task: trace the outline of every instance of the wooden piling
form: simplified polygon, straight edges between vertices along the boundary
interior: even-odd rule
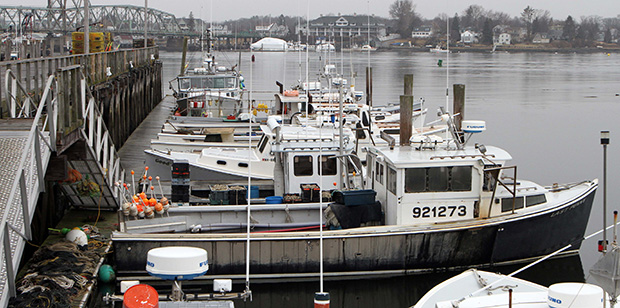
[[[188,43],[188,37],[184,37],[183,43],[182,60],[181,64],[180,73],[179,75],[183,76],[185,71],[186,56]]]
[[[404,95],[413,96],[413,74],[407,74],[405,75],[404,76]]]
[[[461,129],[461,123],[465,116],[465,84],[453,84],[453,113],[461,115],[455,118],[455,125],[457,130],[460,131]]]
[[[366,67],[366,102],[368,106],[372,107],[372,67]]]

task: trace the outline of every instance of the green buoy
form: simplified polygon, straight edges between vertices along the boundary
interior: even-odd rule
[[[113,269],[110,265],[105,264],[100,267],[99,272],[99,279],[103,282],[108,283],[106,282],[111,282],[115,280],[115,273]]]

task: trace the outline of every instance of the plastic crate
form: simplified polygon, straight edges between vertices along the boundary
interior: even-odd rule
[[[313,183],[309,184],[300,184],[302,201],[305,202],[319,202],[320,200],[320,187],[316,184]]]
[[[333,200],[334,202],[348,206],[356,206],[368,204],[373,204],[375,201],[376,191],[372,190],[352,190],[348,191],[335,191],[333,194]]]
[[[230,205],[242,205],[247,204],[247,190],[245,187],[241,186],[236,186],[233,188],[229,187],[228,194],[228,200]]]
[[[283,202],[286,203],[297,203],[302,202],[302,198],[301,198],[300,194],[294,193],[287,193],[289,194],[284,194],[283,198]]]
[[[210,187],[210,192],[209,197],[211,206],[212,205],[228,205],[229,203],[228,196],[229,198],[229,193],[228,189],[224,190],[217,190],[213,188],[213,186]]]

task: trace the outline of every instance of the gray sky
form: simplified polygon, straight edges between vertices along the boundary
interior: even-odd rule
[[[389,7],[395,0],[148,0],[148,6],[175,14],[178,17],[187,17],[191,10],[197,19],[202,15],[203,20],[211,20],[210,8],[212,4],[214,21],[221,21],[257,15],[268,15],[277,16],[281,14],[293,16],[305,16],[309,5],[309,12],[310,18],[315,18],[322,14],[326,15],[332,13],[350,14],[354,13],[363,14],[369,13],[388,18]],[[616,0],[538,0],[534,1],[510,0],[449,0],[429,1],[414,0],[416,11],[425,18],[433,18],[439,14],[446,13],[452,17],[456,12],[460,15],[466,7],[472,4],[481,5],[484,9],[502,12],[506,13],[514,17],[520,15],[524,8],[529,5],[536,9],[549,10],[553,18],[564,20],[569,14],[578,21],[581,16],[597,15],[604,17],[617,17],[620,13],[620,1]],[[144,6],[144,0],[91,0],[92,5],[117,4],[126,4]],[[18,5],[39,6],[46,6],[47,0],[21,0]],[[16,5],[17,3],[7,3],[4,5]],[[10,0],[2,0],[3,3]]]

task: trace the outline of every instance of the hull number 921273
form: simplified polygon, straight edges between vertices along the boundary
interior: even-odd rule
[[[446,217],[451,217],[458,216],[462,217],[467,215],[467,209],[465,205],[461,205],[457,206],[435,206],[413,207],[412,211],[413,213],[413,218],[423,218]]]

